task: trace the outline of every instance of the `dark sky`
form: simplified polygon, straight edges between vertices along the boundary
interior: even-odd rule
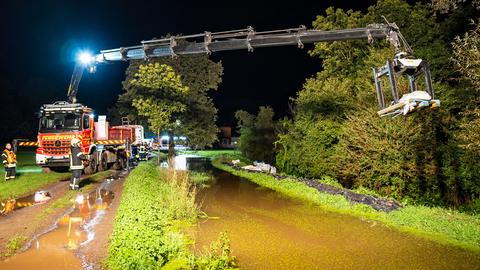
[[[376,1],[292,1],[282,4],[277,1],[137,1],[126,2],[118,1],[61,1],[55,0],[35,1],[2,0],[0,4],[0,82],[10,87],[2,87],[1,91],[14,91],[20,95],[19,110],[36,111],[42,103],[66,99],[66,90],[71,74],[75,54],[82,49],[89,49],[93,51],[137,44],[142,40],[163,36],[168,33],[177,34],[188,34],[246,28],[249,24],[259,31],[294,27],[303,24],[310,28],[312,20],[329,6],[364,10]],[[219,124],[233,124],[233,112],[238,109],[246,109],[254,113],[260,105],[272,105],[279,116],[283,116],[287,110],[288,96],[294,96],[306,79],[321,69],[321,62],[307,55],[307,49],[301,50],[295,47],[257,49],[254,53],[242,51],[216,53],[212,57],[215,61],[222,60],[224,67],[224,76],[219,91],[211,94],[219,110]],[[99,113],[105,113],[107,108],[114,104],[120,91],[126,63],[116,63],[99,67],[96,74],[85,74],[79,89],[79,101],[92,107]]]

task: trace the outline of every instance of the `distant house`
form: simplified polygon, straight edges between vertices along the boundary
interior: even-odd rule
[[[220,127],[219,128],[219,138],[217,147],[220,148],[224,148],[231,149],[235,148],[237,139],[236,137],[232,137],[232,127],[226,126],[222,126]]]

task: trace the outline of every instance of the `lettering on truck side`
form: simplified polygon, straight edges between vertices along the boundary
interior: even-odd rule
[[[68,140],[72,139],[76,137],[76,135],[46,135],[42,136],[42,139],[47,140]]]

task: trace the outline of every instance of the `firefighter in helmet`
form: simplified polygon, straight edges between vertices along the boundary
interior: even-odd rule
[[[71,140],[70,164],[70,169],[72,173],[70,183],[70,189],[75,190],[79,189],[79,184],[81,175],[84,168],[83,164],[83,160],[87,160],[87,156],[82,153],[80,140],[77,138]]]
[[[3,164],[5,168],[5,180],[7,181],[15,178],[16,174],[16,156],[13,150],[12,151],[12,146],[10,143],[6,143],[6,145],[5,149],[2,153],[2,158]]]

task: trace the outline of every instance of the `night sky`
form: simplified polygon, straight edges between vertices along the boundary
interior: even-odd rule
[[[100,50],[139,44],[141,40],[172,34],[189,34],[239,29],[250,25],[259,31],[296,27],[303,24],[311,28],[311,22],[329,6],[364,10],[376,1],[292,1],[288,4],[281,4],[277,1],[149,1],[38,1],[3,0],[0,4],[0,29],[1,37],[0,50],[0,91],[15,91],[21,97],[14,101],[19,110],[33,112],[43,103],[66,99],[66,91],[74,64],[75,55],[79,50],[88,49],[95,53]],[[212,55],[213,60],[223,62],[224,70],[223,82],[217,92],[212,92],[212,96],[219,110],[219,125],[235,125],[233,113],[242,108],[254,113],[260,105],[271,105],[279,118],[287,113],[288,98],[294,96],[306,79],[322,69],[320,60],[307,56],[308,46],[302,50],[293,46],[288,47],[256,49],[252,54],[245,51],[222,52]],[[96,74],[85,74],[79,88],[78,101],[94,108],[97,114],[106,113],[107,108],[113,106],[121,90],[121,83],[127,63],[117,63],[99,66]]]

